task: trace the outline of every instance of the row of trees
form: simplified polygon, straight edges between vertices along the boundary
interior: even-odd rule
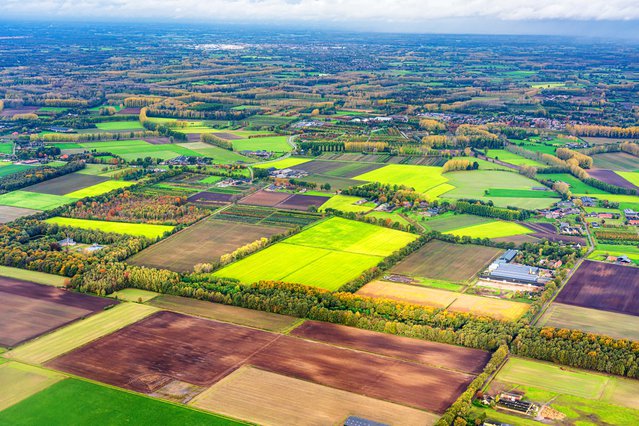
[[[639,138],[639,126],[627,127],[626,128],[615,126],[591,125],[568,125],[566,128],[571,134],[579,136],[599,137],[616,138],[622,138],[635,139]]]
[[[465,201],[459,200],[454,205],[454,210],[460,213],[465,213],[479,216],[495,218],[513,221],[516,220],[525,220],[531,216],[531,212],[526,210],[519,210],[495,207],[487,204],[484,204],[480,201]]]
[[[200,137],[201,141],[218,147],[232,151],[233,150],[233,146],[232,142],[219,137],[213,134],[209,133],[202,133]]]
[[[444,173],[454,171],[471,170],[475,170],[479,169],[479,164],[477,161],[473,161],[466,159],[458,159],[454,158],[449,160],[444,164],[442,172]]]

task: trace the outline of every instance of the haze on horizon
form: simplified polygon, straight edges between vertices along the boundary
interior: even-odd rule
[[[38,20],[69,20],[125,22],[142,21],[185,23],[192,22],[275,25],[292,27],[346,29],[366,31],[424,33],[530,34],[547,34],[639,38],[639,3],[635,0],[452,0],[375,0],[197,0],[5,0],[0,7],[3,19]]]

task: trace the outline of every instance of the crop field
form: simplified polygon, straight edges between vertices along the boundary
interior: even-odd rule
[[[441,184],[436,186],[428,190],[424,193],[427,197],[427,199],[432,200],[434,200],[438,198],[446,193],[455,189],[455,187],[454,186],[447,183],[443,183]]]
[[[290,328],[296,323],[300,321],[298,318],[288,316],[227,305],[189,298],[169,295],[160,295],[152,300],[150,304],[155,307],[165,310],[173,311],[187,315],[199,317],[275,332],[282,332]]]
[[[292,147],[288,142],[288,136],[269,136],[265,137],[256,137],[248,139],[242,139],[232,140],[233,148],[236,151],[255,151],[262,150],[272,152],[278,152],[282,153],[291,151]]]
[[[187,200],[192,203],[199,204],[205,206],[216,206],[230,204],[234,194],[225,193],[207,192],[205,191],[189,196]]]
[[[112,122],[96,123],[96,127],[100,130],[107,131],[116,131],[139,130],[144,130],[144,127],[137,121],[110,121]]]
[[[119,141],[91,142],[80,143],[79,145],[86,150],[96,150],[100,152],[109,152],[130,161],[140,158],[151,157],[166,160],[182,155],[189,156],[202,156],[202,154],[176,144],[155,145],[142,140],[121,140]]]
[[[16,207],[6,206],[0,206],[0,224],[7,223],[11,222],[19,218],[29,216],[33,214],[38,213],[39,211],[27,208]]]
[[[639,265],[639,247],[631,245],[623,245],[601,244],[597,244],[596,249],[587,257],[592,260],[598,260],[603,261],[609,256],[614,256],[618,257],[624,255],[631,259],[634,263]]]
[[[284,209],[306,211],[312,206],[318,207],[328,201],[330,196],[309,195],[301,194],[294,194],[282,192],[276,192],[260,190],[240,200],[237,204],[254,205],[252,206],[273,207]]]
[[[170,232],[174,229],[174,226],[163,225],[145,224],[106,221],[70,218],[57,216],[46,220],[46,222],[59,225],[83,229],[96,229],[101,231],[127,235],[140,236],[151,239],[161,238],[165,233]]]
[[[573,275],[555,300],[560,303],[626,314],[639,315],[639,268],[585,260]]]
[[[490,298],[418,286],[379,281],[374,281],[367,284],[358,291],[358,295],[384,299],[395,300],[408,303],[446,309],[457,312],[465,312],[481,316],[486,316],[505,321],[513,321],[521,317],[529,308],[528,304],[499,299]]]
[[[400,424],[410,426],[425,426],[434,424],[438,417],[427,412],[383,401],[277,374],[249,367],[242,367],[229,375],[198,396],[191,402],[193,406],[244,420],[256,424],[278,426],[284,424],[306,425],[337,424],[352,415],[358,416],[385,424]],[[308,409],[308,402],[313,400],[313,410]]]
[[[66,277],[35,271],[4,266],[0,266],[0,277],[5,277],[32,282],[33,283],[56,286],[60,287],[63,286],[68,277]]]
[[[114,307],[57,330],[54,332],[40,337],[2,355],[4,356],[31,364],[41,364],[106,335],[137,321],[157,311],[155,307],[133,303],[121,303]],[[110,305],[115,302],[109,301]]]
[[[346,391],[440,413],[462,392],[474,376],[464,372],[465,366],[458,366],[463,371],[453,371],[424,364],[389,358],[375,354],[328,345],[219,322],[189,317],[169,312],[160,312],[148,318],[54,360],[48,366],[67,372],[129,389],[151,394],[166,392],[171,384],[176,381],[195,386],[197,393],[219,381],[234,370],[248,364],[260,369]],[[441,344],[441,350],[454,352],[468,350]],[[436,394],[427,391],[434,388],[439,389]]]
[[[494,158],[504,162],[518,166],[523,166],[525,165],[539,167],[545,167],[545,165],[534,160],[532,160],[511,152],[504,149],[489,149],[488,152],[488,157]]]
[[[0,413],[0,424],[23,426],[38,424],[73,424],[78,425],[101,424],[107,419],[108,424],[128,424],[144,426],[150,426],[159,424],[172,426],[191,425],[203,426],[240,425],[244,423],[219,416],[209,414],[157,400],[76,379],[66,379],[56,383]]]
[[[488,190],[487,197],[498,197],[521,198],[561,198],[556,192],[548,190],[541,191],[541,190],[513,189],[492,188]]]
[[[630,315],[557,303],[552,303],[538,323],[538,325],[543,327],[547,326],[551,327],[582,330],[591,333],[604,335],[619,339],[624,339],[639,340],[639,317]]]
[[[634,186],[639,187],[639,172],[616,172],[616,173],[627,181],[634,185]]]
[[[294,282],[335,290],[347,282],[357,277],[363,271],[379,263],[382,259],[414,240],[416,236],[403,232],[338,218],[333,218],[316,225],[275,245],[232,264],[216,272],[216,276],[234,278],[247,283],[263,280],[274,280]]]
[[[408,226],[410,225],[410,222],[400,215],[399,213],[395,212],[373,211],[366,215],[366,217],[372,217],[377,219],[390,220],[390,221],[400,223],[401,225]]]
[[[2,142],[4,143],[0,143],[0,154],[12,154],[13,152],[13,142]]]
[[[238,202],[240,204],[244,204],[267,207],[273,207],[288,199],[291,195],[290,193],[280,192],[275,192],[261,190],[249,195]]]
[[[372,206],[368,206],[364,204],[355,204],[363,199],[362,198],[353,196],[342,195],[340,194],[332,197],[322,204],[318,211],[324,211],[327,209],[333,209],[345,212],[364,213],[371,211],[373,208]]]
[[[384,164],[352,162],[336,161],[314,160],[313,161],[294,166],[293,169],[305,171],[310,174],[322,175],[335,177],[350,178],[378,169],[384,166]]]
[[[443,233],[457,236],[467,236],[473,238],[489,238],[489,239],[506,237],[519,235],[530,234],[534,233],[534,231],[519,224],[512,222],[507,222],[499,220],[495,221],[456,229],[445,232]]]
[[[1,411],[43,390],[64,378],[61,374],[35,367],[15,362],[8,362],[0,365],[0,388],[4,390],[0,395],[0,423],[2,420]]]
[[[214,164],[233,164],[238,162],[249,163],[255,162],[252,158],[246,157],[236,152],[235,152],[202,142],[192,142],[188,143],[173,144],[169,146],[170,150],[180,154],[180,155],[201,156],[212,158]],[[188,153],[184,150],[191,151]]]
[[[0,314],[0,346],[11,347],[50,331],[81,318],[92,314],[110,305],[118,303],[110,300],[77,293],[68,292],[54,287],[37,284],[11,278],[1,277],[0,282],[0,295],[4,307]]]
[[[470,227],[475,225],[494,222],[494,219],[479,216],[464,214],[455,214],[451,212],[431,218],[427,218],[423,221],[420,220],[419,223],[427,228],[441,232],[451,231],[457,229]]]
[[[68,196],[61,196],[24,191],[19,190],[0,195],[0,205],[5,206],[36,210],[50,210],[70,203],[78,199]]]
[[[592,177],[608,184],[632,190],[636,190],[639,189],[636,185],[630,182],[620,175],[621,172],[617,173],[611,170],[597,169],[592,170],[588,170],[588,174]]]
[[[286,228],[273,226],[255,225],[247,223],[221,221],[213,219],[207,219],[197,223],[142,251],[127,260],[127,262],[134,265],[169,269],[178,272],[191,272],[196,264],[216,261],[223,255],[232,252],[240,247],[265,237],[268,238],[274,235],[284,233]]]
[[[637,158],[625,152],[617,152],[613,153],[605,153],[593,155],[592,157],[594,161],[594,167],[602,169],[621,171],[635,171],[639,170],[639,167],[637,163]]]
[[[558,173],[556,174],[543,174],[539,175],[540,178],[548,180],[565,182],[569,185],[572,193],[587,194],[606,194],[606,192],[602,190],[588,185],[571,175],[567,173]]]
[[[390,164],[375,170],[359,175],[353,177],[353,179],[374,182],[379,182],[385,184],[395,184],[413,188],[418,192],[424,192],[429,189],[448,181],[447,175],[442,175],[442,169],[438,167]]]
[[[259,168],[269,168],[282,169],[291,168],[308,162],[312,160],[302,158],[298,158],[291,157],[280,160],[266,162],[255,165],[254,167]]]
[[[130,186],[134,184],[134,182],[118,181],[112,180],[108,180],[97,184],[86,187],[82,189],[66,194],[66,197],[77,198],[93,197],[107,193],[117,189],[125,188]]]
[[[119,300],[130,302],[146,303],[159,295],[158,293],[151,291],[134,288],[127,288],[111,293],[109,297]]]
[[[500,254],[502,250],[484,246],[453,244],[433,239],[417,251],[411,254],[391,269],[391,273],[414,277],[429,278],[457,282],[467,282],[482,270],[487,267],[490,262]]]
[[[39,183],[22,189],[24,191],[62,196],[109,180],[110,178],[76,173],[72,173],[67,175],[62,176]]]
[[[10,175],[30,168],[31,166],[24,165],[18,164],[14,164],[0,163],[3,166],[0,166],[0,177],[2,177]]]

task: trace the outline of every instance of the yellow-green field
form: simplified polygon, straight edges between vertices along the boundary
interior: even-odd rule
[[[373,207],[360,204],[354,204],[362,200],[362,198],[353,196],[341,195],[335,195],[326,201],[318,210],[320,211],[324,211],[327,209],[333,209],[345,212],[364,213],[371,211]]]
[[[76,198],[81,198],[97,196],[111,191],[117,189],[128,187],[134,184],[136,182],[130,182],[120,181],[110,180],[112,181],[107,181],[70,193],[65,195],[65,197]]]
[[[295,158],[290,157],[283,159],[264,163],[255,165],[254,167],[259,168],[270,168],[272,167],[278,169],[284,169],[309,162],[311,159]]]
[[[161,237],[167,232],[171,232],[175,226],[147,224],[143,224],[94,220],[80,219],[61,217],[54,217],[46,220],[49,223],[84,229],[96,229],[105,232],[109,232],[128,235],[141,236],[153,239]]]
[[[160,294],[155,292],[140,289],[132,288],[127,288],[113,293],[108,296],[123,301],[145,303],[158,296]]]
[[[516,223],[513,222],[497,221],[456,229],[443,233],[458,236],[467,236],[473,238],[497,238],[535,233],[534,231]]]
[[[67,277],[44,273],[36,271],[32,271],[16,268],[4,266],[0,266],[0,276],[8,277],[32,282],[40,284],[51,285],[59,287],[64,286]]]
[[[442,175],[442,168],[438,167],[411,165],[390,164],[378,169],[353,177],[353,179],[374,182],[379,182],[385,184],[395,184],[413,188],[418,192],[425,192],[428,190],[448,181],[446,177]]]
[[[61,374],[16,362],[8,362],[0,365],[0,389],[3,389],[0,393],[0,411],[1,411],[45,389],[65,377]]]

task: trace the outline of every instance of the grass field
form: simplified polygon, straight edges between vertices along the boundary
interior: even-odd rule
[[[61,276],[34,271],[4,266],[0,266],[0,276],[13,278],[41,284],[57,286],[63,286],[67,278]]]
[[[353,177],[353,179],[374,182],[379,182],[385,184],[395,184],[413,188],[418,192],[424,192],[443,183],[447,182],[447,175],[442,175],[442,168],[438,167],[409,165],[390,164],[375,170]]]
[[[528,304],[499,299],[495,299],[418,286],[378,281],[374,281],[367,284],[358,291],[359,295],[391,300],[395,300],[408,303],[447,309],[451,311],[471,313],[480,316],[485,316],[507,321],[514,321],[523,315],[529,308]]]
[[[72,324],[20,346],[13,350],[4,354],[3,356],[33,364],[42,364],[85,344],[111,333],[139,320],[157,311],[155,307],[132,303],[122,303],[101,313],[93,315],[83,320],[77,321]]]
[[[269,137],[259,137],[247,139],[238,139],[232,141],[233,149],[236,151],[252,151],[263,150],[273,152],[289,152],[292,150],[292,146],[288,144],[288,136],[271,136]]]
[[[18,207],[37,210],[50,210],[70,203],[78,199],[75,197],[44,194],[19,190],[0,195],[0,205],[4,205],[14,207]]]
[[[436,186],[428,190],[424,193],[428,198],[430,200],[434,200],[448,192],[453,190],[456,188],[452,185],[447,183],[443,183],[441,184]]]
[[[13,152],[13,142],[8,142],[4,143],[0,143],[0,154],[12,154]]]
[[[373,217],[377,219],[391,220],[393,222],[397,222],[401,224],[406,226],[410,225],[410,222],[401,216],[397,213],[392,212],[394,213],[379,211],[372,211],[365,216],[369,217]]]
[[[176,150],[181,148],[189,150],[192,154],[186,154],[195,156],[198,155],[212,158],[214,164],[232,164],[240,161],[244,163],[251,163],[255,161],[251,158],[243,156],[236,152],[201,142],[192,142],[188,143],[182,143],[173,145],[169,145],[169,147],[175,147]],[[185,154],[185,153],[180,150],[181,155]],[[162,145],[165,147],[168,145]]]
[[[415,252],[410,255],[392,268],[390,272],[401,275],[457,282],[468,282],[502,252],[502,250],[484,246],[453,244],[437,240],[432,240]]]
[[[534,160],[528,159],[517,154],[511,152],[504,149],[492,149],[488,151],[487,156],[493,158],[497,159],[504,162],[518,166],[522,166],[526,165],[538,167],[545,167],[545,165]]]
[[[2,162],[2,166],[0,168],[0,177],[2,177],[10,175],[30,168],[30,166],[15,164],[6,163]]]
[[[144,128],[139,121],[110,121],[112,122],[96,123],[96,127],[100,130],[107,131],[113,131],[140,130],[144,130]]]
[[[639,172],[616,172],[617,174],[625,179],[629,182],[638,187],[639,187]],[[639,159],[637,160],[638,164],[638,168],[639,166]]]
[[[198,396],[190,403],[194,406],[245,420],[257,424],[278,426],[284,424],[306,425],[339,424],[348,416],[355,415],[386,424],[418,425],[427,426],[435,423],[437,416],[426,412],[301,380],[249,367],[243,367],[226,377]],[[312,411],[308,409],[309,401],[312,401]]]
[[[588,185],[571,175],[567,173],[563,173],[559,174],[542,174],[538,175],[539,178],[548,180],[559,181],[564,182],[570,185],[570,189],[573,194],[577,193],[582,194],[606,194],[606,192],[602,190]]]
[[[618,152],[614,153],[606,153],[593,155],[594,165],[596,168],[607,169],[617,171],[638,171],[639,167],[637,163],[637,158],[625,152]]]
[[[535,232],[523,226],[513,222],[497,221],[460,228],[445,232],[443,233],[458,236],[467,236],[473,238],[497,238],[534,233]]]
[[[614,337],[620,339],[624,339],[639,340],[639,317],[633,315],[629,315],[557,303],[552,303],[539,321],[538,325],[551,327],[582,330],[591,333]]]
[[[147,302],[151,300],[160,294],[155,292],[139,289],[133,288],[125,288],[127,289],[120,290],[113,293],[108,296],[116,299],[130,302],[136,302],[143,303]]]
[[[276,169],[284,169],[309,162],[311,159],[298,158],[291,157],[279,160],[258,164],[253,167],[260,168],[270,168],[272,167]]]
[[[110,180],[94,185],[88,187],[65,195],[66,197],[77,198],[81,198],[97,196],[117,189],[129,187],[136,182],[130,182]]]
[[[147,157],[157,158],[163,160],[174,158],[180,155],[191,156],[202,156],[204,155],[190,149],[178,144],[165,144],[155,145],[142,140],[119,140],[121,141],[89,142],[79,144],[82,148],[90,150],[94,149],[100,152],[110,152],[123,158],[129,161]]]
[[[373,207],[362,204],[358,205],[355,203],[363,199],[362,198],[353,196],[341,195],[335,195],[326,201],[318,210],[320,211],[324,211],[327,209],[333,209],[345,212],[364,213],[371,211]]]
[[[276,332],[282,332],[290,328],[300,320],[294,317],[221,304],[206,301],[183,297],[167,295],[161,295],[150,301],[151,305],[161,309],[168,310],[188,315],[200,317]]]
[[[496,188],[492,188],[488,190],[487,197],[498,197],[521,198],[560,198],[559,194],[553,191],[548,190],[548,191],[533,190],[523,189],[510,189]]]
[[[173,425],[177,426],[188,425],[239,425],[243,423],[142,396],[75,379],[66,379],[55,384],[0,413],[0,424],[23,425],[45,424],[50,425],[72,425],[108,424],[117,425],[129,424],[136,425]]]
[[[442,232],[450,231],[455,229],[464,228],[480,224],[491,223],[495,221],[494,219],[471,215],[463,214],[455,214],[451,212],[431,218],[426,218],[426,220],[418,220],[421,225],[426,227],[426,228]]]
[[[638,246],[628,245],[597,244],[595,249],[588,257],[588,259],[595,260],[603,261],[609,256],[614,256],[619,257],[624,255],[631,259],[635,264],[639,265],[639,250]]]
[[[46,220],[46,222],[66,226],[84,229],[96,229],[105,232],[109,232],[128,235],[141,236],[152,239],[160,238],[167,232],[171,232],[175,226],[144,224],[117,222],[112,222],[96,220],[79,219],[62,217],[57,216]]]
[[[64,375],[47,370],[15,362],[8,362],[0,365],[0,389],[4,390],[0,394],[0,412],[5,409],[47,388],[62,379]]]
[[[216,276],[235,278],[242,282],[249,283],[261,280],[278,280],[299,283],[334,290],[358,276],[363,271],[379,263],[385,255],[386,256],[401,248],[415,239],[415,235],[363,223],[333,217],[279,243],[230,265],[216,272]]]

